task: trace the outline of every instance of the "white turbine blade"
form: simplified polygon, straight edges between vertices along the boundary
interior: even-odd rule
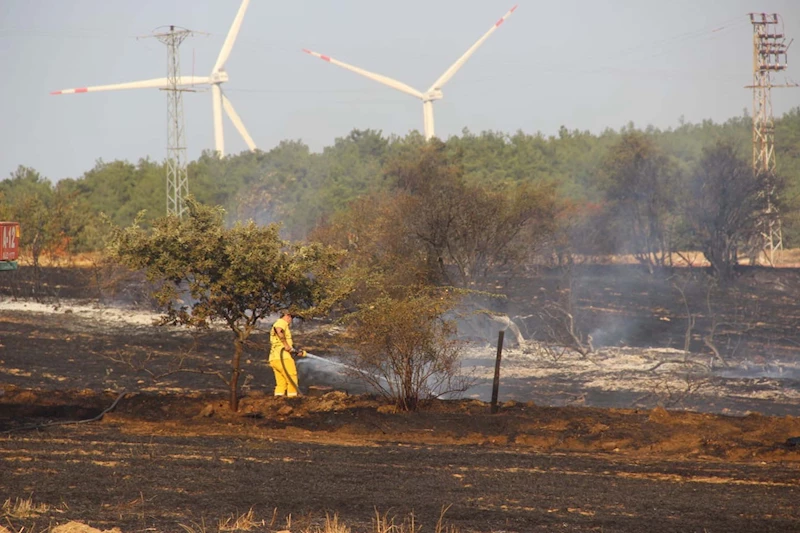
[[[304,52],[336,65],[373,80],[405,93],[421,99],[425,96],[421,92],[406,84],[385,76],[367,71],[360,68],[342,62],[325,55],[307,49],[303,49]]]
[[[466,62],[470,57],[484,42],[516,9],[518,5],[515,5],[500,19],[474,44],[452,65],[447,70],[440,78],[436,80],[429,90],[441,89],[455,74]]]
[[[227,35],[222,48],[212,71],[213,73],[223,69],[226,62],[231,52],[237,37],[246,11],[250,0],[243,0],[231,27]]]
[[[252,138],[249,134],[240,118],[229,99],[222,92],[222,100],[223,106],[228,116],[244,140],[251,151],[255,151],[257,148]]]
[[[67,89],[51,92],[50,95],[73,94],[107,91],[149,88],[166,88],[170,86],[169,78],[158,78],[156,79],[144,80],[140,81],[116,84]],[[206,84],[209,82],[209,78],[205,76],[201,77],[191,76],[183,76],[178,79],[178,86],[185,86]]]
[[[222,95],[220,85],[215,83],[216,84],[212,84],[212,103],[213,123],[215,143],[215,149],[220,158],[224,157],[224,139],[222,117],[222,111],[221,107],[222,101]]]

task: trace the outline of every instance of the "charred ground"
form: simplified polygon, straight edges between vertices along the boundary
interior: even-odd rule
[[[799,525],[800,450],[787,440],[800,434],[800,418],[753,415],[736,417],[656,409],[603,409],[584,407],[548,407],[539,402],[506,402],[495,416],[485,403],[471,400],[436,402],[420,413],[400,414],[375,398],[336,391],[286,402],[269,397],[270,373],[254,349],[250,355],[240,413],[229,413],[216,371],[225,371],[230,350],[227,332],[212,331],[199,334],[141,326],[116,327],[112,321],[91,320],[55,309],[56,313],[4,312],[0,321],[0,366],[4,385],[0,402],[0,487],[7,498],[29,498],[47,507],[26,518],[8,518],[14,528],[38,529],[76,519],[104,529],[119,526],[124,531],[182,531],[181,524],[218,531],[223,520],[253,511],[260,532],[283,530],[291,513],[293,532],[320,522],[328,511],[365,531],[378,511],[401,519],[413,512],[425,531],[432,531],[443,507],[451,505],[444,520],[464,531],[793,531]],[[656,340],[682,345],[686,328],[679,321],[682,304],[666,277],[656,286],[648,275],[633,268],[622,276],[610,266],[586,270],[579,306],[588,329],[606,328],[618,337],[613,342],[645,345]],[[793,356],[797,345],[797,271],[750,270],[741,277],[733,297],[715,299],[715,312],[728,324],[761,324],[749,331],[734,331],[742,340],[733,356]],[[142,299],[141,293],[102,294],[86,269],[45,270],[40,285],[56,309],[60,298]],[[517,280],[506,311],[521,315],[542,302],[528,295],[556,290],[561,277]],[[30,297],[31,285],[22,271],[2,288],[5,295]],[[309,348],[323,355],[331,348],[324,332],[310,328],[302,334]],[[178,355],[187,368],[203,368],[205,373],[174,372]],[[706,290],[698,284],[694,301],[702,302]],[[94,422],[80,422],[96,418],[118,400],[115,409]],[[702,323],[693,342],[702,350]],[[698,312],[699,322],[714,320],[707,312]]]

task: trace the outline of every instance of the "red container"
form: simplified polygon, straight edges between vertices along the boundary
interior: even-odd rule
[[[0,222],[0,261],[15,261],[18,259],[19,249],[20,225],[16,222]]]

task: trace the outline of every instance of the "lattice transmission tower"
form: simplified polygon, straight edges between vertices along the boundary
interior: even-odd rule
[[[753,84],[746,88],[753,88],[753,129],[752,133],[753,147],[753,169],[755,173],[766,176],[767,190],[763,191],[767,201],[766,211],[760,223],[763,250],[770,264],[774,265],[775,253],[783,247],[780,216],[776,204],[775,177],[776,165],[774,145],[775,127],[771,97],[771,89],[777,87],[791,87],[797,84],[775,84],[772,80],[772,74],[786,70],[788,46],[782,28],[783,24],[778,14],[749,13],[753,29]]]
[[[180,61],[179,48],[181,43],[194,32],[184,29],[169,25],[169,31],[153,34],[157,39],[168,46],[168,60],[167,87],[162,90],[167,91],[168,101],[168,133],[166,187],[166,210],[168,215],[173,214],[181,218],[186,209],[184,200],[188,195],[187,157],[185,139],[185,123],[183,109],[182,93],[193,90],[180,87]]]

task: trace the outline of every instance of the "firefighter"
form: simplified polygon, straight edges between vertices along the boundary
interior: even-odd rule
[[[274,372],[276,384],[274,395],[281,397],[296,397],[299,391],[298,382],[298,377],[295,362],[292,356],[305,357],[305,351],[294,348],[290,326],[295,314],[287,310],[281,313],[281,317],[273,324],[270,333],[270,346],[269,363]]]

